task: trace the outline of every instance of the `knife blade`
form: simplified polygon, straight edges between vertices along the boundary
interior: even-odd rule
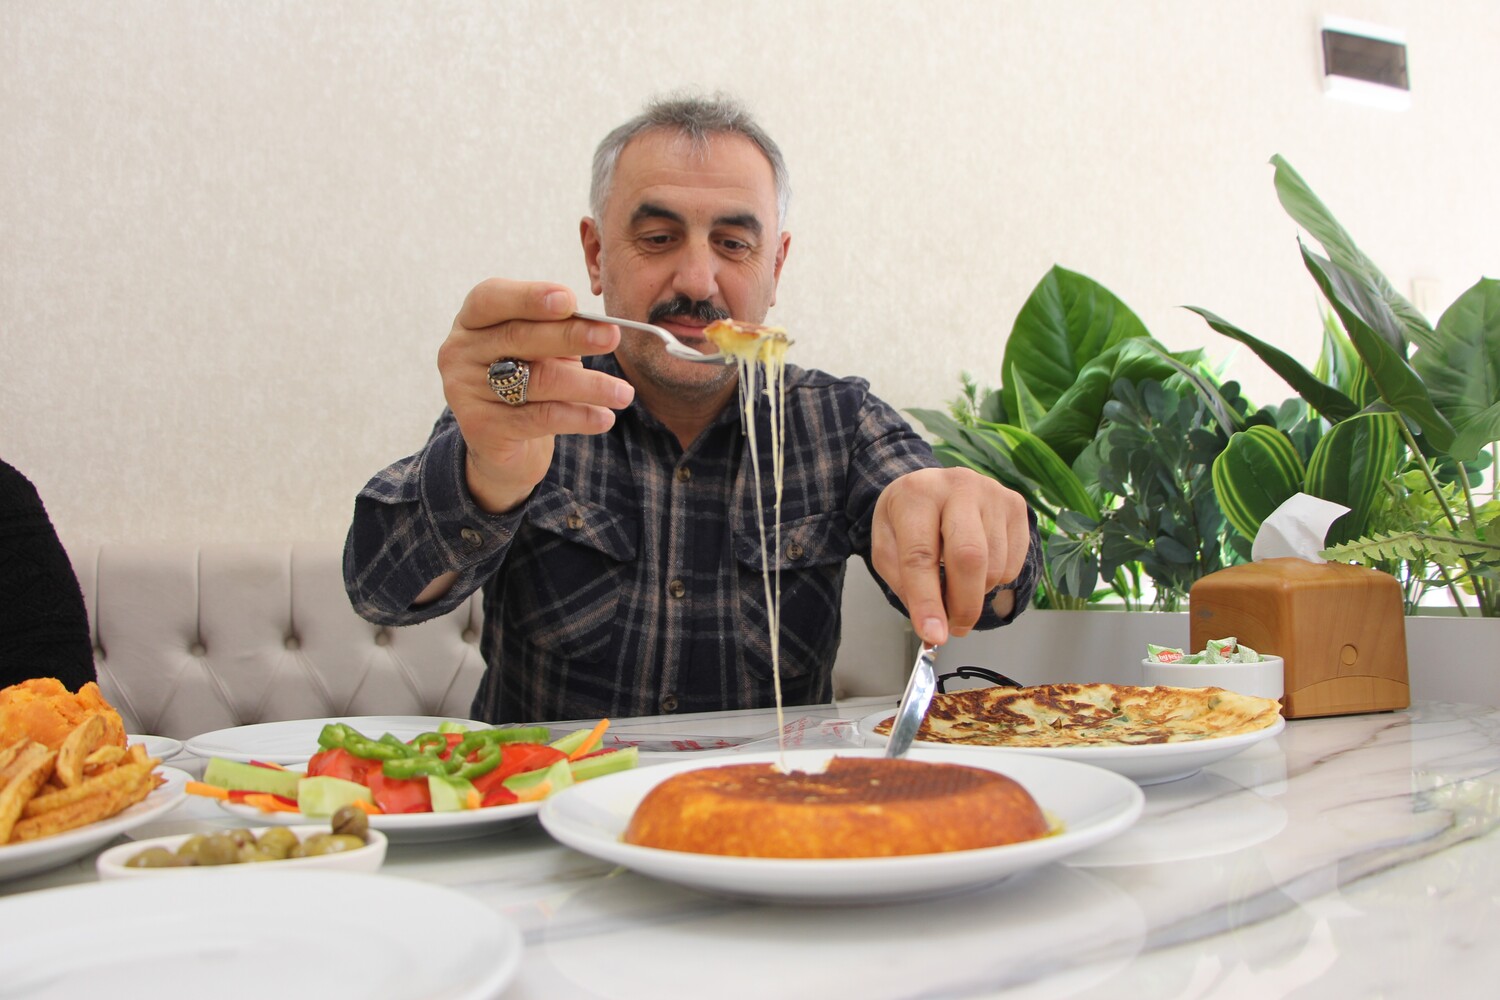
[[[896,714],[884,755],[887,758],[898,758],[905,755],[922,723],[926,711],[936,689],[935,660],[935,647],[924,643],[920,649]]]

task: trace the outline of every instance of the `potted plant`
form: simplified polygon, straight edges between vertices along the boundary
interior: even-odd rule
[[[1447,591],[1459,613],[1500,617],[1500,502],[1478,492],[1500,441],[1500,281],[1483,278],[1459,297],[1433,326],[1401,296],[1283,157],[1274,157],[1276,191],[1285,210],[1325,249],[1325,258],[1298,241],[1303,261],[1331,309],[1324,321],[1324,351],[1315,372],[1207,310],[1193,307],[1213,329],[1245,345],[1285,380],[1328,428],[1321,436],[1294,438],[1280,428],[1257,426],[1236,433],[1215,463],[1212,475],[1224,512],[1241,534],[1251,538],[1266,515],[1299,490],[1352,508],[1330,530],[1325,558],[1357,562],[1388,570],[1402,581],[1410,613],[1433,588]]]
[[[1039,515],[1045,553],[1036,607],[1077,610],[1111,596],[1128,609],[1178,610],[1193,580],[1236,558],[1228,548],[1232,531],[1212,499],[1211,465],[1235,432],[1244,426],[1248,408],[1234,383],[1220,384],[1197,351],[1173,354],[1153,339],[1135,314],[1105,287],[1082,275],[1055,266],[1038,284],[1018,314],[1004,350],[1002,388],[983,391],[965,375],[962,394],[946,413],[923,408],[910,411],[938,439],[934,449],[947,464],[968,466],[1021,492]]]
[[[1178,400],[1195,393],[1201,405],[1180,438],[1198,437],[1200,459],[1222,444],[1210,460],[1212,494],[1195,485],[1187,450],[1176,460],[1185,498],[1210,496],[1229,528],[1218,536],[1220,562],[1244,558],[1262,518],[1299,489],[1345,504],[1352,512],[1335,525],[1325,557],[1365,562],[1397,574],[1413,608],[1432,587],[1443,587],[1483,615],[1495,614],[1500,506],[1477,490],[1486,469],[1493,470],[1500,419],[1500,285],[1486,278],[1464,293],[1433,327],[1392,288],[1286,162],[1277,157],[1276,187],[1284,207],[1323,247],[1326,257],[1301,247],[1304,262],[1328,302],[1321,355],[1313,370],[1204,309],[1195,309],[1214,329],[1246,345],[1292,386],[1298,396],[1252,411],[1232,383],[1220,383],[1198,353],[1169,355],[1120,300],[1084,276],[1054,267],[1027,299],[1005,347],[1002,389],[982,392],[968,377],[950,412],[911,411],[937,437],[936,450],[946,462],[972,467],[1017,488],[1038,511],[1044,530],[1044,573],[1038,606],[1007,629],[955,639],[945,650],[946,661],[985,664],[1028,682],[1063,680],[1133,681],[1145,642],[1183,646],[1189,637],[1186,614],[1140,612],[1076,616],[1049,609],[1097,608],[1100,594],[1118,597],[1127,609],[1141,608],[1145,559],[1105,560],[1100,525],[1128,502],[1128,489],[1107,469],[1131,452],[1123,435],[1111,453],[1109,439],[1138,418],[1154,380]],[[1406,627],[1415,698],[1500,701],[1500,671],[1477,676],[1460,668],[1500,642],[1495,621],[1409,618]],[[1103,572],[1104,591],[1093,590],[1093,567]]]

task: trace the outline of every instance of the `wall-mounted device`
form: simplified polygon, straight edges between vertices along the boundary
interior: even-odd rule
[[[1327,16],[1323,20],[1321,38],[1325,92],[1329,97],[1389,110],[1404,110],[1410,106],[1411,96],[1404,31],[1346,18]]]

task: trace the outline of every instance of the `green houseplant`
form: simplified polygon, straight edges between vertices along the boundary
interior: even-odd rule
[[[968,466],[1018,489],[1038,513],[1045,547],[1037,606],[1056,609],[1081,608],[1102,596],[1113,596],[1130,609],[1144,605],[1149,578],[1151,606],[1165,611],[1179,608],[1193,580],[1237,557],[1228,545],[1233,531],[1213,500],[1212,461],[1245,422],[1247,408],[1233,383],[1222,385],[1203,363],[1201,351],[1172,354],[1155,341],[1135,314],[1100,283],[1056,266],[1042,278],[1018,314],[1004,350],[1002,388],[983,391],[965,375],[962,395],[946,412],[917,408],[910,412],[938,439],[934,450],[947,464]]]
[[[1362,563],[1391,571],[1402,581],[1410,611],[1432,587],[1447,590],[1462,614],[1471,601],[1483,616],[1500,616],[1500,503],[1479,493],[1485,468],[1493,469],[1500,432],[1500,282],[1485,277],[1461,295],[1433,326],[1393,287],[1290,165],[1279,156],[1273,158],[1277,195],[1288,214],[1324,248],[1325,258],[1298,241],[1303,261],[1327,303],[1322,356],[1312,372],[1286,354],[1205,309],[1191,307],[1215,330],[1245,345],[1293,388],[1326,430],[1296,437],[1284,427],[1255,425],[1236,432],[1213,466],[1213,480],[1225,514],[1241,535],[1252,538],[1265,516],[1298,490],[1350,506],[1351,511],[1332,526],[1325,557]]]

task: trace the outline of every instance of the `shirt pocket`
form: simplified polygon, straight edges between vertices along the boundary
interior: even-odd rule
[[[783,682],[805,679],[807,683],[793,686],[816,688],[826,664],[830,670],[839,644],[842,583],[851,549],[847,519],[841,512],[815,514],[782,524],[778,548],[773,527],[768,527],[763,556],[761,538],[753,516],[742,516],[733,529],[733,552],[737,566],[740,634],[746,668],[758,679],[771,679],[770,631],[763,571],[769,565],[773,595],[780,574],[780,665]],[[795,698],[796,690],[783,693]]]
[[[521,639],[567,659],[582,662],[599,662],[615,644],[619,627],[618,611],[629,565],[635,560],[640,529],[638,521],[584,500],[577,499],[528,514],[526,523],[507,557],[504,610],[507,627],[516,629]]]

